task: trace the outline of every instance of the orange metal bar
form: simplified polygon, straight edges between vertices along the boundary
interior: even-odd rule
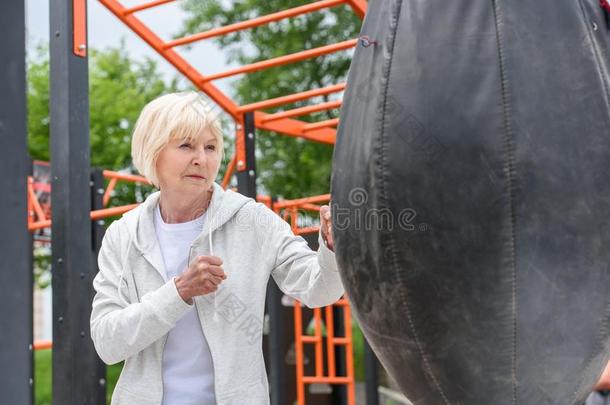
[[[122,214],[135,208],[140,204],[132,204],[116,207],[108,208],[92,211],[91,210],[90,217],[92,220],[96,220],[108,217]]]
[[[304,343],[317,343],[320,339],[316,336],[304,335],[306,336],[302,336],[301,341]]]
[[[246,65],[220,73],[209,75],[201,79],[201,83],[212,81],[240,74],[252,72],[296,62],[347,49],[352,48],[357,45],[358,39],[353,39],[333,44],[324,46],[291,54]]]
[[[51,189],[51,188],[50,184],[40,183],[34,182],[33,185],[33,189],[35,192],[38,191],[50,193]]]
[[[268,115],[260,121],[267,122],[287,118],[298,116],[306,115],[315,112],[333,109],[340,108],[342,104],[342,100],[337,100],[318,104],[309,106],[301,107]],[[305,124],[304,128],[308,126]]]
[[[52,341],[50,340],[38,340],[34,342],[33,347],[34,350],[40,350],[51,349],[52,347]]]
[[[43,210],[34,191],[33,186],[33,178],[30,176],[28,176],[28,184],[27,188],[29,201],[34,212],[37,215],[38,219],[43,221],[47,219]]]
[[[143,176],[127,174],[114,171],[107,170],[103,170],[103,175],[105,178],[122,180],[150,184],[148,180]]]
[[[295,234],[295,235],[299,235],[306,234],[315,233],[319,232],[319,226],[313,226],[315,227],[310,227],[298,228],[292,232],[296,233]]]
[[[322,339],[321,312],[320,308],[314,308],[314,312],[315,334],[316,338],[318,339],[315,344],[316,372],[317,377],[323,377],[323,356]]]
[[[125,9],[124,11],[124,15],[128,15],[136,12],[155,7],[164,4],[176,1],[174,0],[157,0],[146,3]]]
[[[306,91],[271,99],[238,107],[238,111],[243,113],[246,112],[274,107],[281,105],[293,103],[314,97],[340,92],[344,90],[346,85],[345,83],[342,83],[322,88]]]
[[[105,208],[108,204],[111,196],[111,194],[115,187],[118,181],[118,178],[112,178],[109,183],[105,191],[103,198],[103,205]]]
[[[303,210],[320,211],[321,207],[318,205],[313,204],[309,203],[303,203],[305,204],[301,204],[300,208],[305,209]]]
[[[330,201],[331,195],[329,194],[325,194],[323,195],[315,196],[298,199],[290,200],[277,201],[274,205],[276,208],[281,209],[297,206],[304,204],[311,203],[319,203],[326,202]]]
[[[30,231],[34,231],[40,229],[48,228],[51,227],[51,220],[45,220],[43,221],[39,221],[33,222],[28,226],[28,230]]]
[[[111,194],[119,180],[122,180],[140,183],[151,184],[145,177],[136,175],[126,174],[114,171],[104,170],[103,175],[105,178],[110,179],[108,186],[106,188],[103,198],[103,206],[107,206],[111,196]]]
[[[308,384],[319,383],[343,384],[351,385],[352,378],[346,377],[336,377],[332,378],[328,377],[322,377],[304,376],[302,380],[303,382]],[[348,404],[352,405],[355,403],[348,400]],[[349,398],[349,393],[348,396]]]
[[[367,9],[367,1],[365,0],[346,0],[346,3],[350,5],[354,10],[354,12],[358,15],[360,19],[363,19],[366,13]]]
[[[91,220],[96,220],[112,216],[119,215],[131,210],[140,204],[132,204],[128,205],[102,209],[89,212]],[[42,221],[38,221],[31,224],[28,228],[31,231],[51,227],[53,221],[49,220]]]
[[[73,53],[77,56],[84,58],[87,56],[87,23],[86,0],[73,0]]]
[[[290,211],[291,228],[293,232],[296,232],[298,228],[297,221],[298,217],[297,219],[298,214],[297,207],[292,207],[287,210]]]
[[[315,123],[309,124],[304,126],[303,131],[305,132],[321,128],[328,127],[336,127],[339,123],[339,118],[333,118],[335,119],[331,119],[322,121]]]
[[[297,403],[300,405],[305,405],[305,388],[303,380],[304,378],[303,350],[302,335],[302,311],[300,302],[295,301],[294,306],[295,332],[295,342],[297,389]]]
[[[327,8],[336,6],[344,3],[344,0],[323,0],[286,10],[274,13],[264,16],[214,29],[171,41],[165,44],[165,48],[170,48],[187,44],[201,40],[207,39],[234,32],[263,25],[272,22]]]
[[[265,130],[277,132],[290,136],[298,137],[317,142],[329,144],[334,144],[336,137],[336,129],[324,128],[304,133],[303,128],[307,123],[299,120],[289,119],[267,122],[261,122],[267,114],[255,110],[255,123],[258,128]]]
[[[234,154],[230,161],[228,165],[224,176],[221,184],[223,189],[227,188],[234,171],[236,166],[237,160],[237,156],[238,155]]]
[[[28,193],[27,200],[27,222],[28,230],[35,220],[34,215],[35,217],[35,213],[33,207],[32,199]],[[28,176],[28,192],[31,186],[31,176]]]

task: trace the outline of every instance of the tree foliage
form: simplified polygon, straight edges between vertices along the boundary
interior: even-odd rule
[[[142,108],[147,102],[164,93],[178,90],[176,79],[169,83],[165,82],[154,61],[147,59],[143,61],[137,61],[130,58],[122,46],[101,51],[90,50],[89,73],[90,131],[91,161],[92,166],[116,170],[130,168],[130,137],[133,126]],[[39,48],[36,60],[30,60],[28,66],[28,122],[29,150],[33,159],[50,160],[49,135],[49,60],[45,48]]]
[[[216,43],[227,53],[227,62],[241,65],[293,53],[355,38],[359,32],[361,21],[348,6],[339,6],[283,20],[266,25],[216,38]],[[257,140],[257,168],[260,184],[270,194],[290,198],[327,193],[329,189],[332,150],[330,146],[260,131]],[[297,63],[251,73],[240,78],[233,83],[235,96],[240,105],[330,85],[344,81],[351,61],[351,52],[340,52]],[[179,36],[203,31],[309,3],[303,0],[240,0],[228,2],[221,0],[189,0],[182,4],[188,16]],[[308,121],[318,121],[337,117],[336,112],[323,112],[299,118]],[[330,97],[326,96],[283,107],[294,108],[316,102],[328,101]]]
[[[159,71],[155,62],[149,59],[138,61],[131,59],[122,43],[119,47],[90,51],[89,69],[90,131],[91,166],[105,169],[133,171],[130,154],[130,140],[133,127],[141,110],[147,102],[164,93],[178,90],[177,79],[167,83]],[[29,153],[33,159],[46,161],[51,160],[49,142],[49,66],[48,49],[39,46],[34,56],[28,61],[27,80],[28,134]],[[131,183],[119,182],[110,205],[129,204],[143,199],[146,193],[151,192],[151,187]],[[35,278],[40,288],[49,284],[50,252],[45,248],[37,248],[35,252]]]

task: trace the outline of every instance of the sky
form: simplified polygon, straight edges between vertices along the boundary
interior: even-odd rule
[[[100,3],[96,0],[88,0],[88,47],[96,49],[119,46],[121,38],[124,38],[128,53],[135,59],[142,59],[148,57],[158,62],[159,69],[169,81],[177,73],[176,69],[141,39]],[[151,28],[160,37],[167,40],[171,38],[174,33],[178,32],[185,17],[185,13],[179,8],[180,0],[140,12],[135,15]],[[26,0],[26,17],[28,50],[32,51],[37,44],[49,42],[49,0]],[[203,74],[208,74],[228,70],[231,66],[226,64],[223,52],[210,40],[198,42],[191,51],[187,51],[178,49],[180,54]],[[213,82],[223,91],[230,95],[232,90],[230,84],[234,77]],[[127,7],[147,2],[151,0],[123,0],[122,4]]]

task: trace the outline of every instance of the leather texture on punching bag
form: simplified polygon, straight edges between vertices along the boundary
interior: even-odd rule
[[[600,374],[610,355],[610,124],[609,101],[610,34],[607,17],[598,0],[371,0],[361,33],[376,43],[357,46],[348,79],[334,156],[332,189],[335,248],[346,290],[364,332],[383,364],[413,404],[581,404]]]

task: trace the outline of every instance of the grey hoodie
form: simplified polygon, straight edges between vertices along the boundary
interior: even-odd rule
[[[270,275],[274,278],[281,290],[310,307],[327,306],[341,297],[344,291],[337,269],[334,255],[321,240],[318,252],[311,252],[303,238],[295,236],[287,223],[264,205],[214,184],[214,190],[202,231],[191,246],[191,258],[212,253],[221,258],[227,278],[215,293],[194,298],[202,329],[210,348],[213,362],[216,400],[218,405],[269,404],[268,386],[262,352],[262,333],[266,288]],[[162,380],[162,356],[167,334],[191,307],[180,298],[173,280],[167,279],[153,221],[154,209],[158,203],[159,193],[154,193],[142,204],[110,225],[103,240],[98,261],[100,270],[93,282],[96,293],[93,300],[90,324],[92,338],[98,354],[107,365],[126,361],[112,397],[112,405],[161,404],[163,391]]]

